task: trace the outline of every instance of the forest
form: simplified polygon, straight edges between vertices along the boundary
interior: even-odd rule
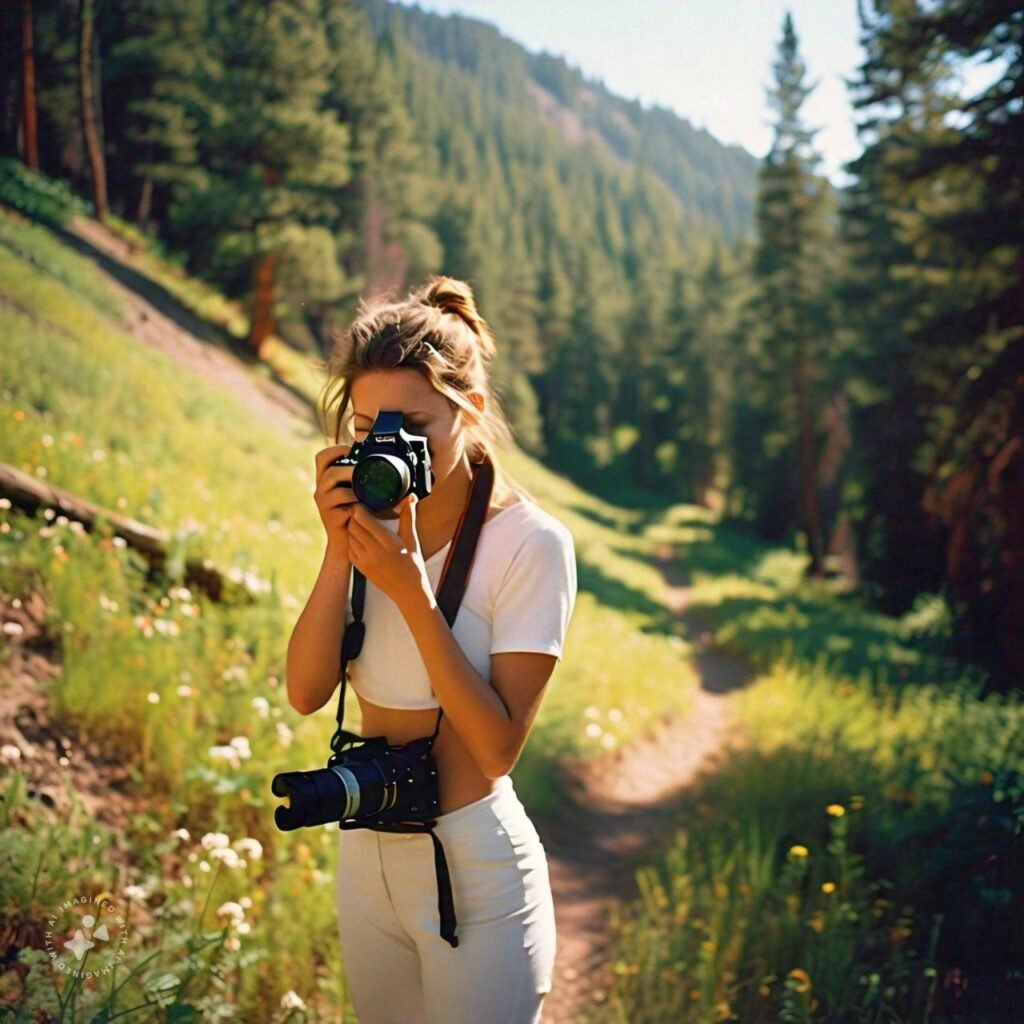
[[[486,23],[379,0],[27,0],[0,5],[0,208],[32,223],[0,220],[0,315],[20,316],[57,281],[106,315],[118,304],[75,260],[82,250],[68,218],[88,218],[114,233],[129,256],[152,261],[153,281],[120,278],[155,303],[190,309],[177,319],[301,397],[364,296],[404,292],[435,272],[469,280],[499,347],[494,373],[532,482],[574,515],[597,560],[580,577],[593,602],[581,631],[599,645],[608,608],[637,618],[639,659],[660,671],[673,655],[651,598],[654,583],[634,564],[673,543],[699,572],[751,574],[745,543],[782,552],[747,589],[717,591],[707,628],[747,655],[761,643],[799,663],[781,682],[788,707],[829,708],[835,693],[801,672],[821,653],[853,674],[893,671],[922,691],[881,711],[853,708],[849,720],[894,736],[896,767],[877,764],[851,738],[850,761],[821,792],[833,856],[856,878],[867,869],[898,875],[899,827],[875,822],[892,844],[870,865],[854,857],[844,817],[854,773],[920,803],[928,764],[967,764],[1000,794],[998,811],[978,815],[997,834],[1001,869],[1019,853],[1023,825],[1018,698],[1024,674],[1024,10],[1012,0],[863,0],[857,5],[863,58],[850,85],[860,150],[841,189],[827,181],[803,105],[813,89],[792,17],[781,24],[765,100],[774,140],[760,161],[665,109],[623,100],[555,55],[530,53]],[[744,1017],[713,1016],[731,982],[716,952],[694,1006],[650,1001],[669,955],[649,937],[671,931],[669,902],[698,906],[715,857],[691,856],[684,843],[645,879],[644,905],[623,928],[615,1006],[648,1006],[646,1020],[912,1020],[938,996],[900,960],[875,1016],[822,1016],[784,970],[764,983],[774,1017],[750,993]],[[44,369],[47,340],[24,326],[0,339],[3,462],[36,461],[13,407],[52,415],[47,373],[66,397],[76,392],[64,366]],[[111,734],[143,745],[141,774],[169,794],[227,783],[153,746],[160,727],[121,715],[110,691]],[[848,615],[855,595],[864,650],[816,649],[818,606],[789,600],[804,583]],[[111,486],[106,504],[131,490],[135,515],[189,514],[148,477]],[[968,929],[980,937],[1021,905],[1022,893],[1001,874]],[[741,931],[761,908],[735,895],[754,882],[722,852],[731,924]],[[835,885],[791,847],[771,886]],[[544,753],[521,769],[536,787],[570,742],[553,710]],[[267,614],[221,631],[254,637],[262,670],[279,673],[267,638],[281,621]],[[973,736],[970,756],[955,746],[956,723],[980,722],[985,697],[1008,702]],[[1012,953],[962,954],[936,923],[940,959],[1012,964]],[[70,334],[85,327],[56,300],[33,317]],[[61,698],[69,718],[100,727],[84,688]],[[785,714],[777,705],[750,711],[771,738],[785,733]],[[1013,1020],[1009,981],[991,1017],[947,1014],[934,1020]],[[944,738],[928,753],[911,722],[915,706]],[[202,462],[223,514],[208,541],[224,546],[233,516]],[[764,615],[757,587],[775,588],[784,610],[765,627]],[[301,588],[296,569],[280,564],[272,597]],[[694,930],[680,959],[728,938]],[[210,415],[212,397],[183,398],[190,422]],[[197,674],[218,643],[204,636],[187,662]],[[99,409],[107,367],[98,364],[86,390]],[[274,523],[291,516],[271,496],[254,501]],[[145,450],[186,458],[156,434]],[[625,708],[631,699],[610,690],[596,705]],[[239,541],[242,561],[261,546],[256,532]],[[239,716],[229,681],[223,697],[227,722]],[[966,68],[985,69],[984,86],[967,89]],[[781,924],[770,953],[797,944]],[[756,951],[744,964],[769,976],[770,963]],[[923,643],[920,659],[899,647],[909,634]],[[702,553],[693,539],[713,523],[714,540]],[[0,568],[0,591],[14,590],[11,567]],[[62,583],[65,614],[81,595]],[[977,699],[963,698],[962,679],[977,680]],[[955,790],[974,814],[977,790]],[[569,672],[598,671],[596,655]],[[26,546],[26,566],[44,557]]]

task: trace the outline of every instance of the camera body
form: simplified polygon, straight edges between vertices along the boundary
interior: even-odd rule
[[[439,788],[436,765],[431,755],[432,737],[416,739],[402,746],[388,744],[384,737],[362,739],[346,733],[348,740],[337,747],[326,768],[303,772],[287,772],[274,775],[271,788],[274,795],[284,799],[285,803],[275,809],[275,823],[279,830],[286,831],[333,822],[362,821],[385,825],[406,821],[421,821],[437,816],[440,806]]]
[[[374,513],[384,512],[394,507],[410,493],[415,493],[420,500],[430,494],[433,481],[427,437],[410,433],[403,428],[403,413],[396,411],[379,411],[365,441],[355,443],[347,455],[332,461],[330,465],[353,465],[352,487],[358,500]]]

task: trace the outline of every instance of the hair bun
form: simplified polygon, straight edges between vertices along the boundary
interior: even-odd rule
[[[458,316],[475,334],[485,355],[493,356],[496,350],[494,340],[486,321],[479,314],[470,285],[464,281],[446,276],[434,276],[429,279],[419,295],[422,301],[446,313]]]

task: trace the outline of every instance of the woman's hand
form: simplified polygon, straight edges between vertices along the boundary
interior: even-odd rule
[[[350,558],[353,566],[401,608],[406,600],[431,591],[416,529],[416,495],[410,494],[398,505],[399,519],[397,535],[385,528],[365,506],[357,504],[350,520],[348,532]]]
[[[314,499],[327,536],[327,550],[344,561],[350,561],[349,544],[349,527],[353,511],[357,501],[351,486],[351,480],[354,467],[329,465],[336,459],[349,453],[350,445],[333,445],[316,452],[316,483]]]

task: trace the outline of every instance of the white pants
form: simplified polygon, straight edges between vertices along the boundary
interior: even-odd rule
[[[360,1024],[537,1024],[545,994],[550,991],[556,948],[555,921],[546,855],[536,830],[514,790],[511,776],[502,776],[491,794],[437,818],[436,833],[443,844],[451,876],[459,945],[454,949],[441,937],[432,839],[426,834],[383,833],[367,829],[340,830],[336,896],[342,953],[349,990]]]

